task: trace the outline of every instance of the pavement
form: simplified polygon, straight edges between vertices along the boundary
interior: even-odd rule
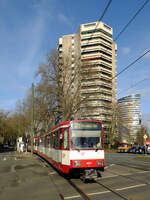
[[[61,199],[58,193],[57,189],[55,185],[52,181],[49,176],[50,171],[49,168],[45,167],[41,161],[35,156],[31,156],[31,154],[16,154],[12,152],[8,153],[0,153],[0,200],[59,200]]]

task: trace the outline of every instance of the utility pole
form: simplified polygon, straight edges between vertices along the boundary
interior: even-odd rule
[[[34,85],[32,82],[32,115],[31,128],[31,152],[33,155],[33,150],[34,136]]]

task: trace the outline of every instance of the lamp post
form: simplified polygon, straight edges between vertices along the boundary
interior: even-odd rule
[[[34,85],[32,82],[32,115],[31,128],[31,152],[33,155],[33,150],[34,136]]]

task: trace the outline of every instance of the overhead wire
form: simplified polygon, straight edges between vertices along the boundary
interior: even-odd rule
[[[150,50],[148,50],[140,56],[135,60],[127,66],[117,74],[113,77],[111,78],[113,79],[117,77],[129,68],[131,67],[138,61],[143,57],[150,52]]]
[[[140,8],[135,14],[124,27],[119,33],[114,40],[115,42],[120,36],[126,29],[137,16],[139,14],[149,1],[150,0],[146,0],[142,6]]]
[[[118,93],[119,96],[122,92],[123,92],[127,91],[135,87],[139,84],[149,79],[150,79],[150,75],[149,77],[147,77],[141,80],[130,86],[130,87],[123,90]]]
[[[124,27],[116,37],[114,40],[115,42],[125,30],[137,16],[147,4],[150,0],[146,0],[142,6],[140,8],[135,14]],[[138,61],[142,58],[147,54],[150,52],[150,50],[148,50],[131,63],[122,70],[117,74],[113,77],[111,78],[113,79],[117,77],[125,71],[132,66]],[[100,22],[106,13],[112,1],[113,0],[109,0],[109,1],[103,12],[98,21],[99,22]],[[94,31],[93,32],[88,40],[87,44],[86,44],[87,46],[91,37],[92,39],[92,37],[94,33]],[[94,30],[97,30],[96,29],[98,25],[98,22],[97,24]],[[82,53],[84,51],[83,49]]]
[[[101,16],[98,21],[101,21],[108,9],[112,1],[113,0],[109,0],[109,1]]]
[[[113,0],[109,0],[109,1],[106,6],[103,12],[98,21],[99,22],[102,20],[108,9],[112,1]],[[98,25],[98,22],[95,27],[93,32],[90,37],[89,37],[86,45],[88,45],[89,41],[92,37],[96,30]],[[85,49],[84,48],[82,52],[84,52]]]

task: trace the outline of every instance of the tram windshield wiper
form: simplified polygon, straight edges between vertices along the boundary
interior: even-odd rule
[[[80,148],[78,147],[76,147],[75,150],[78,150],[76,151],[80,152]]]

